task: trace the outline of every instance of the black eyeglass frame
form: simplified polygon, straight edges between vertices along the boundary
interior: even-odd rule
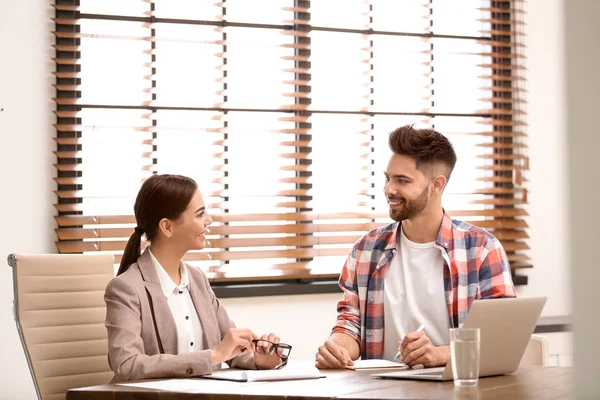
[[[292,346],[288,344],[284,343],[275,343],[271,341],[264,339],[255,339],[251,341],[254,343],[256,349],[258,349],[257,342],[267,342],[272,345],[266,350],[266,354],[261,352],[265,351],[264,347],[260,347],[261,351],[257,351],[260,354],[270,355],[275,349],[279,348],[283,349],[288,350],[287,354],[282,354],[278,356],[281,358],[282,363],[273,369],[281,369],[287,365],[288,360],[290,353],[291,355]]]

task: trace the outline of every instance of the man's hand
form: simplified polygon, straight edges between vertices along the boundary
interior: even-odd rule
[[[449,359],[449,346],[434,346],[424,331],[420,332],[414,332],[407,334],[399,344],[398,349],[401,355],[402,359],[408,366],[413,367],[420,364],[426,367],[445,366]]]
[[[349,365],[355,365],[350,355],[349,351],[340,344],[330,338],[321,346],[320,346],[316,355],[316,359],[315,366],[320,369],[342,369]]]

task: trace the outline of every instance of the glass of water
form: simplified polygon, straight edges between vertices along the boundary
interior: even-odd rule
[[[479,328],[450,328],[450,356],[452,365],[453,377],[455,386],[462,387],[472,387],[477,385],[479,374],[480,352],[480,332]]]

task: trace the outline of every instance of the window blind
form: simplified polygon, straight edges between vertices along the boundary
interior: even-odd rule
[[[523,1],[374,0],[272,1],[225,0],[218,2],[183,0],[56,0],[55,7],[56,142],[57,248],[60,253],[112,252],[117,263],[135,224],[132,205],[142,181],[153,173],[178,173],[196,179],[214,219],[208,248],[188,254],[185,260],[203,269],[213,282],[234,282],[337,278],[349,249],[362,233],[390,222],[383,193],[384,169],[388,159],[387,134],[404,123],[431,126],[448,136],[457,150],[458,162],[442,202],[450,215],[488,229],[503,242],[513,269],[532,267],[527,251],[526,172],[528,167],[523,92]]]

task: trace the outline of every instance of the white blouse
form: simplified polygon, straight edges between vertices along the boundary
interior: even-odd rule
[[[176,324],[177,334],[178,354],[199,351],[205,348],[203,336],[203,330],[189,291],[189,278],[187,268],[183,262],[180,262],[180,271],[181,281],[179,286],[174,282],[149,249],[149,253],[154,264],[160,283],[163,292]]]

